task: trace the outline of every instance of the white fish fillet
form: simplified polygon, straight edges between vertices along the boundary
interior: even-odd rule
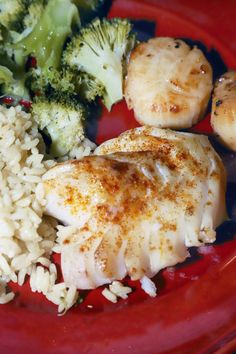
[[[144,276],[152,277],[162,268],[184,261],[188,255],[188,247],[201,245],[206,242],[215,242],[215,229],[225,218],[225,171],[220,159],[204,136],[169,131],[156,128],[143,127],[127,131],[117,138],[107,141],[95,150],[95,156],[86,157],[80,160],[59,164],[46,173],[43,178],[47,202],[47,213],[57,218],[65,224],[74,226],[77,231],[65,240],[62,249],[62,269],[65,282],[81,289],[90,289],[115,280],[120,280],[128,274],[133,279],[140,279]]]

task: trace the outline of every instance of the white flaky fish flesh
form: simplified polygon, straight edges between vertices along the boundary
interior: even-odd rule
[[[82,289],[91,289],[112,281],[122,279],[127,275],[136,280],[145,276],[152,277],[161,269],[184,261],[189,254],[188,247],[215,242],[215,228],[226,218],[225,203],[225,192],[226,184],[225,171],[220,159],[205,136],[146,127],[142,127],[125,132],[117,138],[107,141],[97,148],[94,155],[58,164],[44,175],[43,182],[47,202],[45,211],[59,220],[65,225],[72,225],[75,231],[63,240],[61,253],[62,259],[62,271],[66,284]]]

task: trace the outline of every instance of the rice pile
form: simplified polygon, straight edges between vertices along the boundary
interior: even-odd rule
[[[13,292],[8,291],[7,282],[12,281],[22,285],[28,274],[32,291],[42,292],[47,298],[58,306],[58,312],[64,312],[78,300],[78,291],[73,287],[67,288],[64,283],[57,284],[57,271],[55,265],[50,261],[50,256],[55,245],[57,223],[51,218],[43,216],[45,202],[42,195],[41,176],[55,163],[51,161],[43,161],[44,154],[40,153],[45,148],[38,131],[36,124],[32,122],[31,116],[22,111],[20,107],[8,109],[0,106],[0,303],[5,304],[14,298]],[[84,146],[76,151],[76,156],[90,153],[91,147],[85,142]]]

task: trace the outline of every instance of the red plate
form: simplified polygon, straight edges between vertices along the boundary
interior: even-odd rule
[[[236,223],[228,222],[218,232],[218,243],[202,250],[201,255],[194,249],[192,258],[183,264],[175,267],[175,271],[165,270],[157,276],[158,296],[153,299],[146,296],[139,287],[138,283],[130,283],[134,289],[128,300],[124,300],[112,305],[101,296],[101,289],[90,292],[82,305],[71,310],[64,317],[57,317],[56,308],[40,295],[31,293],[28,284],[18,289],[19,294],[13,302],[0,307],[0,353],[5,354],[43,353],[47,354],[102,353],[180,353],[232,353],[236,347],[236,270]],[[210,48],[215,48],[221,55],[228,67],[236,67],[235,55],[236,51],[235,18],[236,6],[235,1],[205,0],[192,2],[181,0],[152,0],[146,1],[118,0],[114,3],[109,16],[115,16],[154,20],[157,24],[157,35],[165,35],[177,37],[188,37],[201,41]],[[111,114],[104,112],[98,128],[98,142],[101,142],[137,125],[131,112],[127,111],[126,104],[123,102],[115,106]],[[228,194],[229,199],[236,205],[236,195],[233,183]],[[209,132],[209,122],[206,120],[197,127],[201,130]]]

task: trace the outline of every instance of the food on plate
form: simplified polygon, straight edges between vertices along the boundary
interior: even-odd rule
[[[168,128],[178,129],[191,127],[203,117],[206,111],[212,88],[212,68],[201,50],[196,47],[190,48],[183,40],[165,37],[159,37],[148,40],[148,42],[139,44],[132,52],[129,60],[125,85],[125,98],[129,109],[133,109],[136,119],[140,124]]]
[[[212,102],[211,123],[214,132],[218,136],[220,141],[228,148],[236,152],[236,71],[229,71],[221,76],[217,81],[215,85]]]
[[[70,228],[59,240],[61,247],[61,262],[64,279],[67,286],[74,286],[80,289],[91,289],[106,283],[122,279],[128,274],[133,280],[154,276],[160,269],[184,261],[189,254],[187,248],[215,241],[215,228],[226,218],[225,203],[226,178],[223,164],[205,136],[183,133],[177,133],[152,127],[142,127],[125,132],[115,139],[109,140],[96,149],[94,155],[56,165],[43,176],[43,182],[46,201],[46,213],[56,218]]]
[[[60,314],[81,300],[78,289],[91,289],[109,283],[101,292],[109,301],[116,302],[118,298],[126,299],[132,289],[119,282],[128,274],[132,280],[140,280],[140,287],[151,296],[156,296],[156,285],[150,278],[163,268],[182,262],[189,256],[188,247],[215,242],[215,229],[225,218],[225,171],[220,159],[204,136],[184,133],[176,133],[150,126],[181,128],[190,127],[204,116],[212,87],[212,69],[201,51],[195,47],[191,49],[184,41],[171,38],[155,38],[137,46],[136,36],[128,19],[104,18],[108,3],[104,0],[0,0],[0,105],[0,185],[0,303],[6,303],[15,297],[10,288],[12,281],[22,286],[28,278],[32,292],[40,292],[56,305]],[[99,99],[103,101],[108,110],[125,95],[129,108],[133,108],[138,121],[146,126],[128,131],[96,148],[86,137],[86,125],[100,104]],[[225,75],[225,87],[232,89],[229,95],[233,97],[235,76]],[[53,253],[61,253],[62,281],[58,275]],[[214,104],[216,113],[221,104],[218,99]],[[221,80],[215,90],[216,97],[221,86]]]
[[[102,97],[108,110],[110,110],[113,104],[119,101],[123,98],[123,80],[125,73],[124,68],[124,64],[130,52],[133,48],[136,42],[135,35],[131,33],[131,23],[125,19],[114,19],[110,20],[104,19],[103,20],[95,19],[86,27],[82,29],[78,35],[74,37],[67,47],[63,54],[63,59],[64,65],[68,65],[70,68],[84,72],[90,75],[100,81],[104,87],[104,96]]]

